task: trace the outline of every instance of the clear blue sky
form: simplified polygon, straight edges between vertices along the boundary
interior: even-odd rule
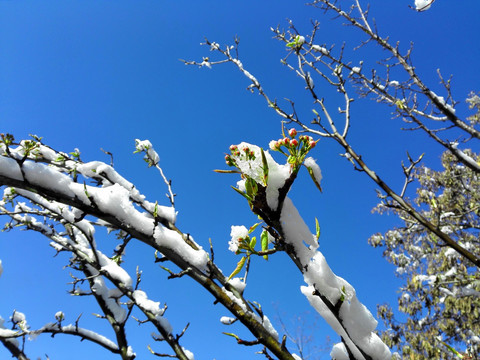
[[[295,99],[304,114],[310,113],[310,103],[298,78],[279,63],[285,52],[284,45],[272,39],[271,26],[287,27],[287,18],[292,19],[300,31],[309,33],[311,19],[321,20],[318,42],[357,45],[362,36],[315,9],[294,1],[142,1],[71,0],[15,1],[0,0],[0,131],[13,133],[17,139],[26,138],[29,133],[43,136],[46,143],[63,152],[79,148],[84,161],[97,160],[110,161],[99,148],[113,152],[116,168],[152,200],[166,201],[164,184],[154,170],[146,168],[139,155],[133,155],[135,138],[151,140],[160,154],[162,166],[177,193],[178,226],[206,248],[211,237],[216,250],[216,259],[226,274],[232,270],[237,259],[227,249],[231,225],[251,225],[255,220],[244,201],[229,188],[238,180],[234,176],[214,174],[211,170],[224,167],[223,157],[229,145],[245,141],[265,147],[280,136],[280,119],[267,107],[261,98],[244,90],[249,82],[230,64],[209,69],[184,66],[178,59],[201,59],[212,54],[198,44],[206,37],[223,45],[231,43],[235,34],[240,37],[240,56],[245,66],[260,79],[271,97]],[[313,153],[324,173],[323,194],[316,193],[310,181],[299,179],[291,196],[305,219],[314,228],[314,218],[318,216],[322,229],[321,248],[334,271],[355,286],[358,296],[374,314],[378,303],[395,302],[399,282],[394,276],[394,268],[384,261],[380,251],[367,246],[367,237],[395,225],[395,218],[370,214],[376,203],[375,186],[337,154],[342,150],[333,143],[322,139]],[[436,68],[440,68],[445,76],[454,75],[453,85],[455,98],[461,101],[480,84],[479,62],[480,54],[478,17],[480,2],[472,0],[457,2],[438,0],[428,12],[417,13],[408,8],[414,1],[372,1],[371,12],[381,33],[401,42],[404,48],[414,42],[413,60],[421,77],[440,95]],[[71,323],[83,312],[82,324],[112,336],[91,313],[96,311],[85,298],[68,297],[69,279],[66,256],[55,257],[44,237],[17,231],[0,235],[0,256],[5,270],[0,282],[0,316],[7,320],[14,309],[24,312],[33,328],[53,320],[54,313],[62,309]],[[181,344],[195,353],[197,359],[237,360],[254,358],[253,349],[236,346],[233,339],[220,334],[226,330],[250,337],[237,328],[222,326],[218,320],[225,312],[190,279],[166,280],[166,273],[153,264],[153,256],[144,246],[136,245],[126,254],[127,267],[133,272],[137,264],[146,273],[142,287],[154,298],[170,305],[166,315],[178,333],[189,321],[191,325]],[[400,133],[401,122],[390,119],[390,110],[366,99],[354,103],[350,140],[374,168],[397,188],[401,185],[401,161],[408,149],[414,156],[426,151],[426,158],[435,168],[439,162],[439,150],[420,134]],[[311,319],[308,303],[299,290],[303,278],[281,253],[266,262],[255,260],[246,291],[247,298],[260,302],[273,321],[277,310],[288,324],[297,314]],[[113,358],[75,339],[59,336],[53,340],[45,336],[26,344],[29,356],[56,359]],[[142,337],[158,351],[166,350],[162,344],[153,344],[146,326],[138,328],[134,323],[129,329],[139,359],[146,358],[147,350],[138,344]],[[313,334],[321,347],[327,334],[336,342],[337,338],[321,320]],[[380,52],[363,52],[352,56],[372,62]],[[113,247],[116,242],[100,233],[97,242]],[[336,96],[332,90],[325,86],[324,99]],[[7,352],[0,347],[0,358],[7,358]],[[459,114],[465,114],[465,104],[460,104]]]

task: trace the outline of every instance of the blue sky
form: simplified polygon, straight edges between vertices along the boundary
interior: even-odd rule
[[[231,64],[210,69],[185,66],[179,59],[200,59],[213,54],[199,44],[206,37],[223,45],[231,43],[236,34],[240,39],[240,56],[247,69],[256,75],[272,98],[294,98],[302,114],[310,114],[311,102],[298,78],[279,63],[285,52],[284,45],[273,39],[269,27],[287,27],[290,18],[301,32],[309,33],[311,18],[322,22],[317,41],[355,46],[362,37],[356,32],[332,20],[331,16],[299,2],[283,1],[115,1],[11,1],[1,0],[0,5],[0,131],[13,133],[17,139],[26,138],[29,133],[43,136],[46,143],[61,151],[81,150],[83,160],[110,160],[99,148],[113,152],[116,169],[151,199],[167,202],[161,178],[151,169],[147,169],[140,156],[133,154],[135,138],[151,140],[160,155],[162,165],[177,195],[178,226],[206,248],[211,237],[219,266],[228,274],[238,259],[227,250],[231,225],[251,225],[255,220],[244,201],[229,187],[238,180],[233,176],[216,174],[211,170],[225,167],[223,159],[229,145],[247,141],[267,148],[269,140],[280,138],[280,119],[265,104],[262,98],[245,90],[249,83]],[[399,284],[392,267],[383,260],[380,251],[367,246],[367,238],[396,224],[396,218],[370,214],[376,203],[375,186],[339,155],[341,149],[332,142],[321,140],[313,153],[324,173],[323,194],[318,193],[304,173],[290,195],[313,231],[316,216],[322,226],[321,248],[333,270],[356,287],[359,297],[374,314],[377,303],[394,302]],[[417,13],[408,8],[410,1],[372,1],[371,12],[381,33],[401,42],[404,49],[413,41],[415,67],[427,84],[440,93],[436,69],[440,68],[445,76],[454,75],[453,85],[455,98],[462,102],[471,90],[478,90],[480,46],[474,38],[480,31],[477,15],[480,8],[478,1],[466,0],[460,5],[438,0],[428,12]],[[0,256],[5,270],[0,282],[0,316],[7,319],[14,309],[24,312],[33,328],[53,320],[55,312],[62,309],[71,323],[82,312],[82,324],[111,335],[91,313],[96,311],[85,299],[68,297],[68,269],[62,270],[68,259],[56,256],[46,240],[34,234],[17,231],[0,235]],[[190,279],[166,280],[166,274],[153,263],[153,255],[142,245],[134,245],[127,254],[126,265],[132,272],[138,264],[145,274],[142,286],[151,296],[170,305],[166,315],[179,333],[187,321],[191,323],[182,344],[195,353],[197,359],[233,360],[258,357],[251,348],[242,348],[220,332],[231,331],[250,337],[236,327],[225,328],[217,320],[226,313]],[[373,167],[395,187],[401,186],[401,162],[407,149],[414,155],[426,152],[426,160],[434,167],[439,165],[439,149],[420,134],[400,132],[401,122],[390,119],[390,110],[366,99],[354,102],[350,141]],[[261,303],[272,320],[280,313],[287,324],[298,315],[311,319],[308,303],[299,290],[303,278],[285,256],[278,254],[266,262],[256,260],[249,278],[246,297]],[[48,337],[27,343],[27,351],[33,359],[48,354],[51,359],[82,359],[95,349],[75,339],[58,336],[53,341]],[[133,324],[129,331],[139,358],[145,358],[148,351],[139,344],[153,343],[149,337],[150,329]],[[373,63],[383,52],[370,48],[352,55],[352,59]],[[335,342],[337,338],[321,320],[313,334],[321,347],[329,334]],[[115,241],[100,233],[97,241],[113,248]],[[324,98],[335,104],[335,91],[325,86]],[[106,359],[111,358],[102,350],[94,355]],[[464,102],[458,109],[460,115],[467,112]],[[164,344],[153,344],[161,352]],[[0,358],[8,356],[0,348]]]

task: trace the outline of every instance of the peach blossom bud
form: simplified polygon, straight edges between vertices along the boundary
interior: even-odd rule
[[[293,138],[297,135],[297,133],[296,129],[293,129],[293,128],[289,130],[289,135],[292,139]]]
[[[291,145],[296,147],[298,145],[298,141],[295,139],[293,139],[293,141],[292,139],[290,143]]]
[[[314,148],[316,146],[316,142],[314,141],[310,141],[309,143],[309,147],[312,148]]]

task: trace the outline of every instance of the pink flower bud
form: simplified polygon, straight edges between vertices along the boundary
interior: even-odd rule
[[[316,146],[316,142],[314,141],[310,141],[309,143],[309,147],[312,148],[314,148]]]
[[[290,141],[286,136],[282,141],[284,145],[288,146]]]
[[[297,135],[297,133],[296,129],[293,129],[293,128],[289,130],[289,135],[292,139],[293,138]]]
[[[229,149],[233,152],[234,151],[237,149],[237,146],[233,145],[231,145]]]
[[[291,145],[296,147],[298,145],[298,141],[295,139],[291,140],[290,143]]]

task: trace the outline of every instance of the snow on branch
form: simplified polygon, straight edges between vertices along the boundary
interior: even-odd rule
[[[252,332],[262,345],[281,360],[293,360],[292,354],[282,345],[266,316],[260,315],[242,295],[243,289],[225,277],[202,248],[191,236],[180,231],[176,226],[170,183],[165,181],[170,193],[171,208],[147,201],[133,185],[117,173],[112,166],[97,161],[84,163],[78,150],[70,155],[56,151],[44,145],[36,135],[32,140],[16,142],[12,135],[3,135],[0,145],[0,181],[5,187],[3,200],[0,204],[0,214],[10,218],[6,231],[18,226],[39,232],[49,238],[55,250],[73,254],[69,266],[75,270],[84,272],[81,278],[74,277],[72,294],[94,296],[104,315],[114,330],[123,358],[127,359],[128,345],[124,327],[134,306],[138,307],[148,319],[142,322],[150,322],[158,331],[154,339],[167,341],[179,359],[184,360],[193,359],[193,354],[178,344],[179,335],[175,336],[157,301],[150,300],[145,291],[137,289],[140,274],[138,272],[136,285],[120,265],[123,253],[129,242],[134,239],[144,242],[162,255],[164,260],[168,260],[180,267],[182,275],[187,275],[199,283]],[[95,226],[104,226],[118,234],[123,243],[114,253],[114,257],[109,257],[99,250],[95,238]],[[157,167],[159,158],[148,141],[137,141],[137,150],[145,152],[148,164]],[[87,282],[90,292],[80,289],[78,285]],[[106,281],[110,282],[114,287],[108,287]]]
[[[4,321],[0,316],[0,341],[5,342],[9,342],[18,346],[19,344],[17,339],[27,337],[33,339],[42,334],[52,334],[52,336],[59,334],[64,334],[77,336],[83,340],[87,340],[97,344],[109,351],[115,354],[119,354],[120,350],[116,343],[115,343],[106,337],[90,330],[80,327],[78,323],[79,319],[74,324],[62,325],[62,321],[64,320],[64,314],[58,311],[55,315],[57,322],[53,323],[48,323],[36,330],[30,330],[29,326],[26,324],[25,315],[22,313],[15,311],[11,318],[11,322],[14,324],[13,329],[9,330],[4,327]],[[128,355],[127,359],[135,359],[135,354],[130,346],[127,351],[129,355]]]
[[[233,274],[239,273],[246,260],[255,255],[264,256],[271,247],[276,251],[285,251],[303,274],[307,286],[302,286],[301,290],[311,304],[342,338],[343,343],[334,347],[331,354],[335,359],[384,360],[392,357],[389,349],[374,332],[377,322],[365,306],[360,303],[353,288],[348,282],[334,274],[322,254],[318,249],[318,239],[320,235],[317,223],[317,234],[312,234],[287,194],[293,183],[300,169],[305,162],[315,182],[319,183],[321,179],[320,168],[311,157],[304,159],[315,143],[312,138],[301,136],[296,140],[297,131],[291,128],[286,138],[270,143],[270,148],[287,156],[287,164],[279,165],[268,152],[255,145],[244,143],[230,146],[231,154],[226,156],[227,165],[234,167],[241,173],[242,179],[237,185],[236,191],[245,197],[252,211],[259,216],[265,225],[261,237],[261,251],[255,250],[256,239],[250,235],[259,224],[254,225],[248,230],[244,227],[236,227],[239,231],[232,229],[232,241],[229,248],[237,254],[242,254],[242,258]]]

